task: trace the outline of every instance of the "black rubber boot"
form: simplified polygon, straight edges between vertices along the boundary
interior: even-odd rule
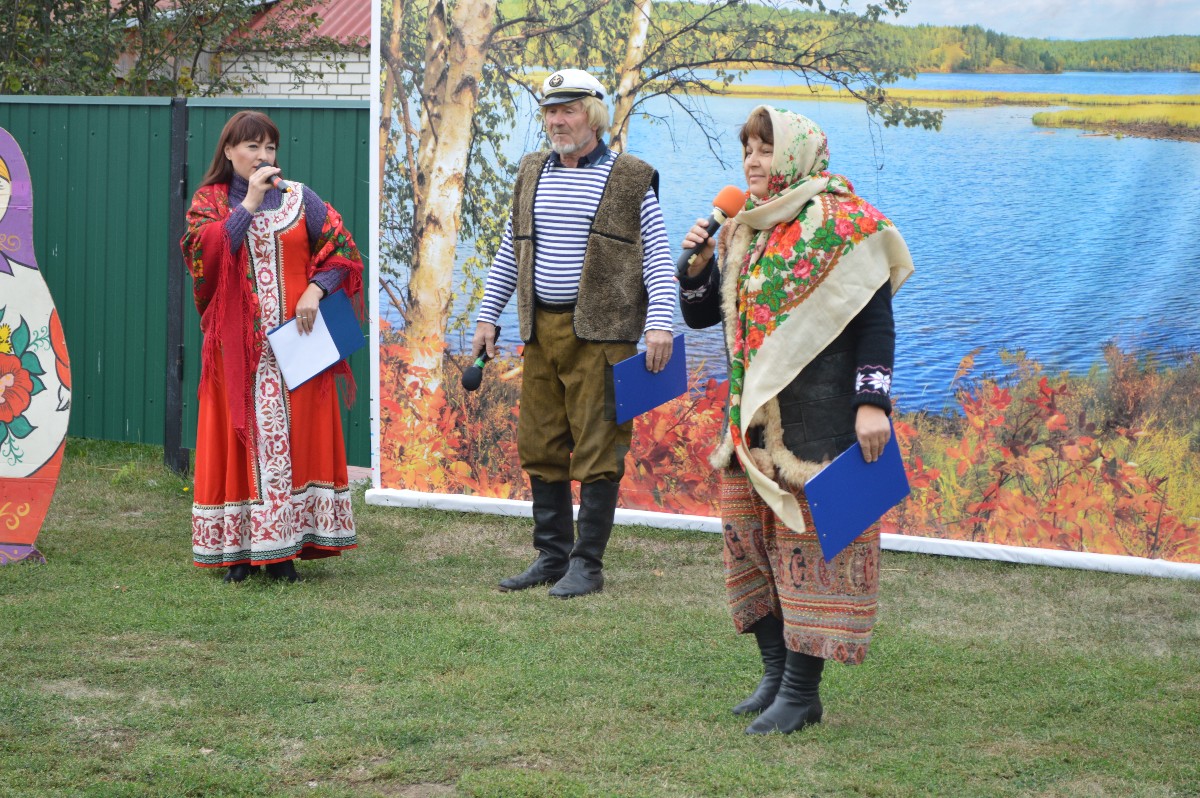
[[[537,477],[529,476],[533,503],[533,543],[540,556],[521,574],[504,579],[499,584],[500,590],[505,592],[522,590],[539,585],[557,582],[567,571],[568,558],[574,539],[574,527],[570,486],[570,482],[546,482]]]
[[[602,569],[603,556],[611,534],[618,495],[619,482],[601,480],[594,482],[581,484],[581,497],[578,521],[578,538],[570,555],[568,571],[549,591],[549,595],[560,598],[571,598],[601,591],[604,584]]]
[[[223,581],[229,583],[235,583],[242,582],[251,575],[258,572],[260,566],[252,566],[247,563],[238,563],[230,567]]]
[[[266,569],[267,575],[274,580],[285,580],[290,583],[300,582],[303,578],[297,573],[293,559],[280,562],[267,564]]]
[[[819,688],[825,659],[788,650],[782,680],[774,702],[746,730],[746,734],[763,735],[777,732],[788,734],[821,721],[823,711],[819,696]]]
[[[784,670],[787,651],[783,638],[783,622],[771,613],[760,620],[751,627],[757,641],[764,668],[764,674],[758,686],[750,696],[732,709],[733,714],[738,715],[757,713],[767,709],[773,702],[779,689]]]

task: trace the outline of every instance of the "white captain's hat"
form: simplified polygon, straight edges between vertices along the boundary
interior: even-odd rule
[[[540,105],[545,106],[570,102],[590,96],[603,100],[606,94],[600,82],[586,71],[579,69],[563,69],[552,73],[543,81]]]

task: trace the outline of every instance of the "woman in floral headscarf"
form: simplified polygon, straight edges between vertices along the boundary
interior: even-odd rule
[[[803,490],[804,482],[857,439],[868,463],[878,459],[890,436],[890,387],[895,335],[890,297],[914,270],[905,241],[889,220],[854,193],[848,179],[828,172],[827,137],[811,119],[762,105],[751,113],[741,132],[744,171],[749,188],[744,209],[726,226],[715,249],[701,221],[688,232],[683,244],[697,253],[680,279],[683,316],[690,327],[706,327],[723,321],[730,360],[730,395],[725,435],[712,460],[722,472],[722,507],[727,594],[736,630],[755,633],[764,665],[764,677],[752,695],[732,709],[738,715],[763,712],[746,730],[748,734],[789,733],[822,719],[818,687],[826,658],[857,665],[866,656],[876,611],[880,543],[877,523],[829,563],[824,561]]]

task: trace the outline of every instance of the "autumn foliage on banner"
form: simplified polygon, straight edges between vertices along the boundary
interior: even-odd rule
[[[446,357],[443,383],[429,391],[430,376],[412,365],[409,352],[401,344],[387,342],[394,336],[385,328],[380,349],[381,483],[384,487],[529,500],[528,482],[518,464],[516,444],[520,374],[520,359],[501,357],[487,365],[483,387],[471,394],[461,388],[460,375],[466,359]],[[719,436],[728,385],[696,377],[685,395],[635,419],[633,439],[621,488],[622,507],[708,516],[717,515],[718,477],[707,461],[714,440]]]
[[[1108,346],[1104,353],[1107,367],[1085,377],[1047,376],[1035,362],[1008,355],[1009,375],[978,377],[972,374],[975,353],[964,358],[956,378],[957,413],[905,413],[901,396],[893,419],[913,494],[884,520],[885,531],[939,538],[1200,562],[1200,356],[1169,369]],[[447,355],[441,383],[414,368],[405,349],[387,329],[380,347],[381,483],[383,487],[528,500],[528,486],[515,454],[521,360],[503,357],[489,364],[481,390],[466,394],[458,381],[466,359]],[[696,515],[718,516],[718,477],[707,461],[723,424],[727,385],[694,375],[688,393],[637,418],[620,496],[623,507]]]
[[[1011,380],[981,379],[958,391],[962,418],[900,415],[895,424],[914,493],[888,520],[889,531],[961,540],[1200,562],[1200,425],[1200,358],[1175,369],[1159,369],[1111,346],[1105,349],[1108,371],[1085,378],[1049,377],[1034,363],[1010,357],[1014,370]],[[974,356],[967,357],[959,370],[960,378],[968,376]]]

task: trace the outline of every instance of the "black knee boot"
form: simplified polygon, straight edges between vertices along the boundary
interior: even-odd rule
[[[759,647],[764,669],[764,674],[758,686],[750,696],[733,708],[733,714],[738,715],[756,713],[766,709],[772,704],[779,689],[784,670],[787,651],[783,638],[783,622],[771,613],[760,620],[751,627]]]
[[[502,580],[499,584],[500,590],[506,592],[526,589],[538,585],[557,582],[567,571],[568,558],[574,539],[574,527],[570,489],[570,482],[546,482],[531,475],[530,480],[533,504],[533,544],[539,555],[533,564],[521,574]]]
[[[611,534],[618,495],[619,482],[601,480],[593,482],[581,484],[581,497],[578,521],[578,539],[571,553],[567,574],[550,589],[549,595],[561,598],[570,598],[597,592],[603,589],[602,559]]]
[[[760,735],[776,732],[788,734],[821,721],[823,711],[819,696],[819,688],[825,659],[788,650],[782,680],[774,702],[746,729],[746,733]]]

